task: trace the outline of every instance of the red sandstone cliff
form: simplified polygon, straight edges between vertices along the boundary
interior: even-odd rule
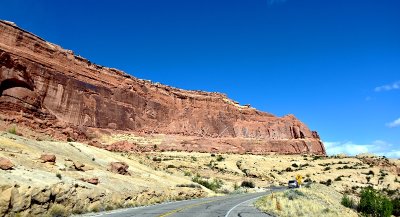
[[[28,124],[44,127],[64,128],[68,126],[108,129],[128,131],[136,133],[177,135],[180,143],[171,145],[173,150],[184,150],[207,151],[265,153],[269,152],[290,153],[306,153],[325,154],[325,149],[316,132],[312,132],[301,122],[292,115],[280,118],[247,106],[241,106],[222,94],[197,91],[187,91],[135,78],[121,71],[93,64],[84,58],[74,55],[72,51],[63,49],[19,28],[13,24],[5,21],[0,21],[0,113],[9,117],[18,116],[26,117]]]

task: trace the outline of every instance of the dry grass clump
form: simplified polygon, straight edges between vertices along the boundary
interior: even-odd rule
[[[330,216],[334,217],[339,216],[357,216],[357,213],[341,205],[341,201],[342,195],[334,190],[333,188],[318,184],[313,184],[308,188],[304,188],[292,190],[288,190],[270,195],[264,197],[255,202],[255,206],[262,211],[273,215],[286,217],[297,216],[309,216],[311,217]]]
[[[48,214],[47,216],[52,217],[64,217],[69,216],[70,213],[67,210],[63,205],[59,204],[55,204],[49,209]]]

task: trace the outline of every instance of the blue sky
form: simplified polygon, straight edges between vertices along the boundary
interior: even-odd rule
[[[76,1],[14,0],[2,2],[0,9],[0,19],[9,20],[49,41],[60,45],[98,64],[120,69],[134,76],[186,89],[222,92],[243,104],[250,104],[255,108],[281,116],[292,113],[313,129],[319,132],[330,154],[345,152],[353,155],[362,152],[370,152],[400,158],[400,0],[337,0],[333,1],[307,0],[155,0],[111,1],[94,0]]]

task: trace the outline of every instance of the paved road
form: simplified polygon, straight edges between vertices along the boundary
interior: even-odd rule
[[[233,195],[220,197],[197,199],[193,200],[176,202],[156,205],[147,207],[134,208],[119,210],[91,215],[89,216],[114,217],[131,217],[135,216],[146,217],[251,217],[264,217],[269,216],[259,211],[253,206],[253,202],[260,197],[269,194],[274,191],[278,191],[281,189],[275,189],[265,191],[267,192],[249,194]]]

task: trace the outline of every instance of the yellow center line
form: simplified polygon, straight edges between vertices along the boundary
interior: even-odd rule
[[[171,215],[182,211],[188,209],[200,206],[206,204],[222,200],[224,199],[215,199],[215,200],[208,201],[194,204],[185,206],[168,212],[164,213],[159,215],[158,217],[166,217]],[[223,198],[225,199],[227,198]]]

